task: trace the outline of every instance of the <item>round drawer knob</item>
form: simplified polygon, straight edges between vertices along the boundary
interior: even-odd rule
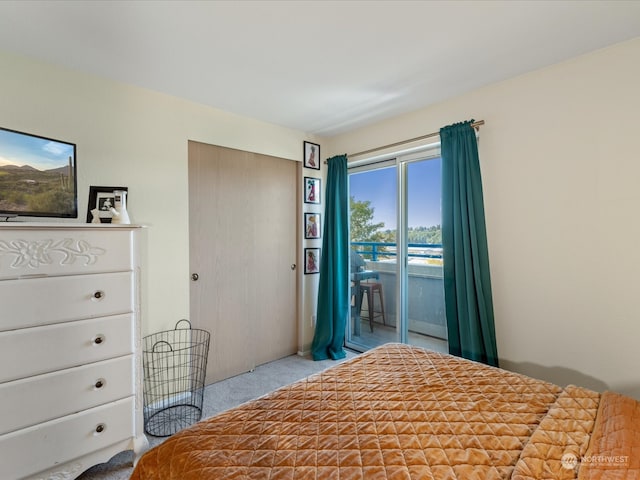
[[[103,343],[104,343],[105,339],[106,338],[102,335],[98,335],[93,339],[94,344],[99,345]]]
[[[97,380],[94,385],[96,389],[101,389],[104,385],[104,380],[100,379],[101,380]]]
[[[93,295],[93,298],[97,300],[98,300],[102,299],[105,295],[103,291],[95,291]]]
[[[99,434],[100,433],[101,433],[106,429],[106,425],[102,423],[100,424],[98,424],[95,429],[95,432]]]

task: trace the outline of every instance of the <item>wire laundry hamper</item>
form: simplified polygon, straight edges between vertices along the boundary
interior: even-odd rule
[[[206,369],[210,337],[209,332],[191,328],[191,323],[187,320],[181,320],[176,323],[175,329],[152,334],[143,338],[144,397],[144,428],[148,434],[160,437],[169,436],[201,419]],[[186,323],[189,328],[179,328],[180,323]]]

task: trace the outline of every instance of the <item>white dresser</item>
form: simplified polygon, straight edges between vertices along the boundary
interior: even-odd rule
[[[133,225],[47,224],[9,222],[0,225],[0,479],[73,479],[93,465],[107,461],[118,452],[134,449],[137,458],[146,448],[147,442],[143,432],[140,332],[140,270],[138,249],[141,229]]]

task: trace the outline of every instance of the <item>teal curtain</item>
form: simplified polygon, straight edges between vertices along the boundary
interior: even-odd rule
[[[476,136],[471,121],[445,127],[440,130],[442,165],[442,240],[443,245],[445,306],[448,331],[449,353],[498,367],[494,319],[481,178]]]
[[[320,258],[320,271],[316,324],[311,350],[313,360],[336,359],[344,358],[346,354],[343,347],[350,306],[349,255],[347,155],[339,155],[329,159],[326,185],[324,222],[322,248]]]

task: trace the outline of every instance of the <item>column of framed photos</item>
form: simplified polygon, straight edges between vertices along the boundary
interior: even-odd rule
[[[303,190],[305,209],[304,207],[303,220],[304,236],[305,240],[321,240],[322,236],[322,225],[320,209],[321,205],[321,178],[307,175],[305,170]],[[305,169],[320,170],[321,161],[320,152],[320,145],[311,142],[303,141],[303,152],[304,158],[303,165]],[[304,247],[304,274],[314,274],[319,273],[321,249],[320,246]],[[313,208],[315,204],[319,208]]]

